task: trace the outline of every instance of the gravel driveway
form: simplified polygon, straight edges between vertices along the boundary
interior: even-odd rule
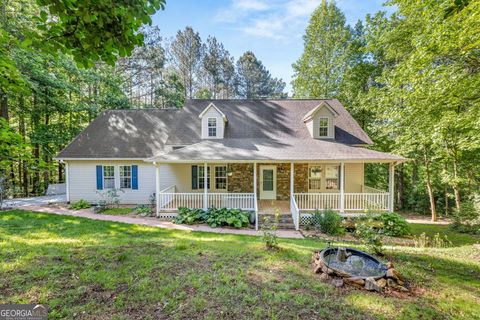
[[[21,198],[9,199],[4,201],[3,207],[15,208],[34,205],[42,205],[56,203],[62,203],[66,202],[66,194],[59,195],[53,195],[33,197]]]

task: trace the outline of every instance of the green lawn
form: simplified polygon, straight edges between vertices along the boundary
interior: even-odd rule
[[[199,319],[289,319],[293,318],[310,319],[418,319],[480,319],[480,253],[471,246],[478,239],[459,237],[455,248],[441,249],[417,249],[410,247],[395,247],[387,252],[395,265],[409,280],[414,292],[411,296],[386,296],[353,289],[336,289],[319,281],[318,276],[313,274],[309,265],[312,251],[324,247],[325,243],[312,240],[281,240],[281,250],[277,252],[266,251],[260,239],[255,237],[186,232],[30,212],[10,211],[0,213],[0,303],[45,303],[51,307],[50,318],[87,319],[178,319],[182,318]]]

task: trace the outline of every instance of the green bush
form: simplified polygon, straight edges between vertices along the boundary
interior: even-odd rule
[[[85,200],[84,199],[80,199],[80,200],[74,203],[70,204],[69,209],[75,210],[86,209],[91,207],[91,204]]]
[[[425,232],[418,236],[414,236],[413,239],[415,247],[420,248],[432,247],[435,248],[441,248],[452,247],[452,242],[448,239],[447,235],[442,236],[438,233],[437,233],[431,238],[428,237]]]
[[[355,236],[359,238],[364,245],[366,245],[369,250],[376,254],[383,255],[383,238],[381,234],[371,226],[364,222],[360,222],[356,224],[355,232]]]
[[[228,226],[238,228],[248,226],[249,222],[249,213],[238,209],[216,208],[211,208],[206,211],[201,209],[192,209],[181,207],[178,214],[174,219],[174,223],[185,224],[196,224],[207,223],[211,227]]]
[[[205,223],[207,218],[207,214],[204,210],[200,209],[193,209],[184,207],[180,207],[179,209],[178,207],[178,215],[174,218],[174,222],[180,224],[188,224]]]
[[[465,200],[461,205],[460,210],[455,210],[453,219],[453,223],[449,226],[455,231],[463,233],[476,234],[480,234],[480,195],[475,195],[470,197],[470,199]]]
[[[148,206],[144,205],[140,205],[135,208],[135,212],[139,215],[143,216],[147,216],[152,214],[152,208]]]
[[[316,210],[314,214],[314,221],[315,226],[319,228],[321,232],[331,235],[341,235],[345,233],[345,229],[342,225],[342,217],[336,212],[332,210],[328,209],[323,211]]]
[[[213,227],[224,226],[228,226],[238,228],[248,226],[249,222],[249,215],[248,213],[238,209],[232,209],[220,208],[222,209],[214,208],[210,208],[207,213],[207,219],[206,221],[209,226]]]
[[[405,219],[400,215],[396,213],[391,212],[381,213],[379,219],[383,222],[382,233],[388,236],[400,237],[404,236],[409,235],[411,231],[409,225]]]
[[[262,233],[263,233],[262,240],[264,242],[267,249],[278,249],[278,236],[276,232],[278,227],[279,218],[280,214],[278,210],[276,210],[275,215],[273,221],[268,217],[264,217],[263,220],[261,227]]]

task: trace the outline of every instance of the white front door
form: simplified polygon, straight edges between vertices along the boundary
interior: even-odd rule
[[[276,166],[272,165],[261,165],[260,168],[260,199],[276,199]]]

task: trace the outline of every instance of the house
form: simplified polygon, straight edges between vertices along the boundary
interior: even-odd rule
[[[373,142],[338,100],[190,100],[180,109],[128,110],[106,110],[55,157],[66,164],[68,201],[87,200],[94,203],[99,200],[99,193],[112,188],[122,189],[120,196],[121,204],[146,204],[152,196],[156,201],[156,209],[158,217],[172,217],[179,207],[206,208],[213,206],[235,208],[254,211],[257,216],[275,207],[290,215],[297,230],[313,210],[330,208],[343,213],[393,209],[394,166],[406,160],[401,157],[368,149]],[[377,190],[364,184],[364,167],[365,163],[389,163],[389,191]]]

